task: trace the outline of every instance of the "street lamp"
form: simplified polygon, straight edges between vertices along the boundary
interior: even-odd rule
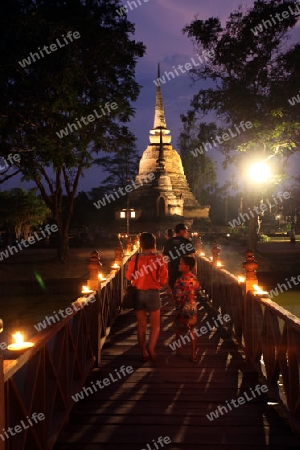
[[[134,219],[136,217],[136,213],[134,209],[132,208],[125,208],[120,211],[120,218],[122,219],[126,219],[126,233],[128,237],[130,233],[130,219]]]
[[[248,172],[249,179],[252,181],[250,191],[252,191],[252,199],[255,203],[255,198],[258,190],[262,184],[266,183],[270,178],[271,175],[270,168],[265,161],[259,161],[254,163],[249,167]],[[251,215],[249,222],[248,229],[248,248],[255,250],[256,249],[257,233],[256,227],[259,217],[255,217],[252,211],[250,212],[251,208],[248,208],[250,216]],[[252,187],[255,185],[255,188]]]
[[[250,166],[248,173],[251,180],[257,183],[263,183],[267,182],[270,177],[270,168],[265,162],[261,161],[255,163]]]

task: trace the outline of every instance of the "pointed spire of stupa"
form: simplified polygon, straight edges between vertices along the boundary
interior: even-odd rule
[[[156,100],[155,109],[154,122],[153,129],[156,129],[161,127],[166,129],[167,128],[166,124],[164,108],[161,90],[160,84],[159,79],[160,81],[160,65],[158,62],[158,71],[156,93]]]
[[[162,137],[162,128],[161,126],[159,130],[160,132],[160,141],[159,154],[158,158],[156,162],[156,169],[160,171],[165,171],[165,166],[164,149]]]
[[[164,107],[161,89],[160,84],[160,65],[158,62],[158,76],[156,82],[157,85],[156,90],[156,99],[155,106],[154,123],[153,128],[150,132],[150,142],[157,145],[160,141],[160,129],[162,129],[162,133],[163,137],[162,139],[163,143],[170,143],[171,141],[170,130],[167,129]]]

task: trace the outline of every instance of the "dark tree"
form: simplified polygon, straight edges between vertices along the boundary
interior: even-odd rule
[[[23,237],[26,241],[33,228],[43,224],[44,220],[49,217],[50,211],[46,206],[42,198],[37,196],[37,188],[35,188],[25,191],[19,188],[15,188],[8,191],[4,191],[0,192],[0,222],[5,225],[7,230],[15,235],[19,241]]]
[[[198,153],[196,149],[199,142],[199,134],[196,132],[194,127],[190,127],[182,131],[178,142],[185,174],[190,187],[198,202],[202,205],[209,205],[211,198],[208,192],[209,186],[213,185],[216,180],[216,172],[214,164],[209,156],[207,156],[204,151]],[[199,126],[205,126],[203,123]],[[194,153],[190,151],[194,149]]]
[[[278,167],[283,168],[287,158],[296,150],[299,143],[300,117],[300,106],[291,107],[288,101],[289,97],[295,95],[300,88],[299,67],[300,46],[288,44],[288,32],[294,28],[299,14],[293,1],[269,0],[255,1],[252,8],[246,11],[241,9],[231,14],[224,27],[218,18],[212,17],[205,21],[197,19],[183,29],[184,33],[192,39],[196,51],[200,54],[203,50],[212,52],[215,57],[209,59],[207,63],[193,69],[193,79],[205,81],[204,87],[193,98],[190,111],[184,116],[184,132],[193,126],[201,143],[203,130],[199,124],[205,115],[215,115],[219,125],[217,130],[214,123],[206,124],[216,131],[210,136],[217,141],[218,148],[226,155],[225,164],[236,161],[241,181],[247,177],[245,170],[252,158],[268,159],[275,169],[275,182],[282,178],[282,173]],[[234,138],[222,138],[229,128],[236,132],[235,124],[239,127],[242,122],[253,125],[240,130]],[[255,248],[255,218],[249,222],[250,234],[249,245]],[[282,19],[284,11],[291,11],[286,18]],[[258,197],[254,196],[251,201],[256,205]]]
[[[0,152],[4,156],[11,152],[21,155],[20,168],[24,178],[35,182],[59,229],[58,257],[62,260],[68,258],[68,231],[79,180],[84,170],[90,167],[98,151],[113,152],[129,141],[126,124],[135,113],[130,103],[138,98],[140,87],[135,80],[135,67],[138,58],[143,56],[145,49],[143,44],[133,39],[134,27],[127,19],[126,15],[119,16],[115,10],[121,6],[117,0],[5,0],[0,4],[0,49],[2,62],[0,72],[1,105],[0,109],[1,141]],[[64,193],[68,199],[66,207],[62,210],[62,200]]]
[[[101,186],[107,190],[111,190],[117,187],[125,187],[130,180],[134,179],[138,169],[139,159],[140,159],[135,146],[135,139],[133,136],[130,140],[132,145],[124,145],[117,150],[113,155],[105,155],[95,160],[95,163],[102,167],[107,175],[105,179],[102,181]]]

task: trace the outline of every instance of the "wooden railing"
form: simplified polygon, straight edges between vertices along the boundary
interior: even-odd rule
[[[34,336],[31,340],[35,345],[14,360],[3,360],[0,356],[0,450],[51,450],[62,428],[67,421],[74,402],[72,397],[82,389],[91,369],[101,361],[101,350],[113,323],[121,308],[121,301],[124,287],[127,283],[124,278],[128,257],[124,259],[123,267],[109,276],[105,282],[98,285],[98,290],[87,296],[85,300],[79,297],[73,304],[74,312],[48,328]],[[39,414],[40,420],[31,419],[34,413]]]
[[[245,345],[245,351],[248,362],[249,360],[255,369],[264,376],[268,383],[268,387],[270,392],[274,398],[279,398],[285,406],[289,414],[289,418],[296,431],[300,432],[300,344],[300,319],[295,316],[268,298],[261,298],[249,291],[245,298],[244,317],[244,328],[243,332]]]
[[[226,324],[227,328],[243,347],[247,360],[265,381],[272,397],[282,405],[289,419],[291,426],[300,434],[300,319],[295,316],[265,296],[256,295],[253,291],[248,291],[246,296],[244,283],[239,283],[236,277],[222,268],[213,267],[211,261],[204,257],[197,257],[197,269],[198,277],[202,287],[205,291],[206,298],[214,313],[228,314],[231,318],[230,322]]]
[[[199,280],[202,288],[205,292],[206,297],[215,313],[219,312],[230,315],[231,321],[226,324],[227,328],[233,335],[237,339],[242,343],[242,335],[244,315],[244,295],[245,293],[244,284],[239,283],[237,277],[224,269],[221,269],[213,266],[211,261],[204,257],[197,257],[197,271]]]
[[[74,402],[72,397],[81,390],[91,369],[101,363],[101,350],[113,323],[120,310],[123,290],[127,283],[124,276],[128,257],[121,269],[112,274],[99,286],[98,291],[88,297],[90,301],[81,308],[82,300],[78,299],[74,305],[77,310],[70,315],[33,337],[34,347],[14,360],[0,360],[0,433],[5,439],[0,438],[0,450],[51,450],[62,428],[67,421]],[[228,329],[244,348],[247,359],[265,380],[271,394],[285,405],[295,429],[299,432],[300,394],[299,376],[300,358],[300,320],[267,298],[261,298],[250,292],[246,297],[244,285],[239,283],[236,277],[225,270],[213,267],[210,261],[203,257],[197,257],[198,276],[213,311],[229,315],[231,319],[227,325]],[[42,414],[46,419],[28,426],[33,413]],[[27,427],[22,429],[22,420]],[[9,434],[9,426],[14,434]]]

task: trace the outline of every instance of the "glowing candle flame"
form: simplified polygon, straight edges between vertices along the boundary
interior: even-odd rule
[[[83,285],[82,287],[82,291],[80,291],[84,294],[88,294],[93,292],[92,290],[88,288],[88,286]]]
[[[205,256],[205,254],[206,253],[202,252],[201,251],[200,256]]]
[[[256,284],[253,285],[254,294],[257,295],[261,295],[268,294],[268,292],[266,291],[264,291]]]
[[[120,266],[116,263],[115,263],[110,267],[115,270],[116,270],[120,268]]]
[[[238,282],[240,283],[244,283],[246,279],[244,276],[238,276]]]
[[[15,340],[15,343],[8,345],[8,350],[18,351],[27,349],[34,346],[35,345],[31,342],[24,342],[24,338],[22,334],[19,331],[12,335]]]
[[[219,260],[216,265],[218,266],[216,267],[222,267],[223,265]]]
[[[16,344],[20,345],[21,344],[24,342],[24,338],[22,334],[19,331],[17,332],[13,335],[12,335],[15,340]]]
[[[98,275],[99,281],[105,281],[106,280],[105,276],[104,278],[102,273],[99,273]]]

